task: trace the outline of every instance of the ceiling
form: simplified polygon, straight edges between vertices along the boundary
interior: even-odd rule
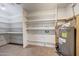
[[[1,16],[4,15],[2,16],[6,15],[4,16],[10,16],[8,17],[18,15],[21,13],[21,10],[20,5],[24,8],[26,11],[30,13],[35,11],[44,10],[53,10],[51,9],[58,7],[56,6],[61,7],[65,7],[69,5],[71,3],[58,3],[60,4],[54,3],[23,3],[19,4],[21,5],[18,4],[11,4],[13,3],[9,4],[7,3],[3,3],[1,4],[0,2],[0,12]],[[5,9],[5,10],[2,9],[6,8]]]
[[[9,18],[13,16],[16,16],[20,14],[20,6],[16,5],[18,4],[5,3],[0,3],[0,16],[2,16],[9,17]]]
[[[56,6],[63,8],[61,7],[65,7],[69,5],[71,3],[57,3],[59,4],[55,3],[24,3],[20,5],[24,6],[22,7],[28,11],[26,12],[30,12],[28,13],[40,10],[47,10],[52,9],[58,7]]]

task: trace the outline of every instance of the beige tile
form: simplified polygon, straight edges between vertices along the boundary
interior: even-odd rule
[[[22,46],[18,45],[7,44],[7,45],[0,47],[0,56],[58,56],[58,54],[56,52],[55,48],[44,47],[40,46],[36,46],[30,45],[25,48],[22,48]]]

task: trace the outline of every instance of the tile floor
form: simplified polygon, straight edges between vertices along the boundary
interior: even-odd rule
[[[58,56],[58,54],[57,54],[55,49],[53,48],[48,47],[36,46],[30,45],[25,48],[24,48],[20,45],[6,44],[8,45],[1,46],[0,49],[0,56]]]

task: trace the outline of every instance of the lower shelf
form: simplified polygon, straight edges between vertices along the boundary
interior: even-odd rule
[[[49,47],[53,47],[51,48],[55,47],[55,43],[46,42],[34,41],[29,41],[28,39],[28,43],[34,45],[44,46]]]

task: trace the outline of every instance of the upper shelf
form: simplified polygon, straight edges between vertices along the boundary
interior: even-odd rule
[[[54,30],[56,28],[54,27],[30,27],[25,30]]]

